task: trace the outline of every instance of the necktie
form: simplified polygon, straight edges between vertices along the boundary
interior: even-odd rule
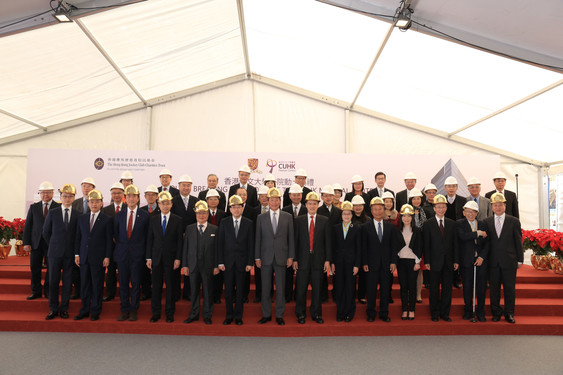
[[[86,213],[88,209],[88,200],[84,199],[83,200],[83,212]]]
[[[310,216],[311,220],[309,230],[309,239],[310,251],[312,254],[313,250],[314,230],[315,227],[314,222],[314,216]]]
[[[295,219],[298,215],[298,211],[296,206],[294,206],[294,217]]]
[[[95,214],[93,214],[91,215],[90,226],[90,231],[91,233],[94,224]]]
[[[151,206],[149,206],[149,213],[152,213],[153,211],[153,207]]]
[[[246,190],[246,185],[245,185],[240,186]]]
[[[265,206],[262,206],[262,208],[261,213],[265,213],[267,210]]]
[[[382,230],[383,232],[382,228],[382,224],[380,221],[378,224],[378,237],[380,242],[382,242],[382,237],[383,235]]]
[[[183,199],[186,211],[188,208],[188,198],[184,197]]]
[[[451,204],[453,204],[453,199],[454,201],[453,197],[448,196],[448,202]]]
[[[69,209],[67,208],[65,208],[65,214],[64,218],[65,230],[67,229],[69,221]]]
[[[378,191],[379,189],[379,197],[382,197],[383,193],[383,189],[379,188]]]
[[[44,208],[43,212],[44,218],[46,218],[48,211],[48,207],[47,203],[44,203]]]
[[[239,229],[238,220],[235,220],[235,224],[234,228],[235,232],[235,238],[238,238],[238,233]]]
[[[133,225],[133,212],[132,210],[128,221],[127,228],[127,239],[129,240],[131,237]]]
[[[444,228],[443,221],[441,218],[439,221],[439,225],[442,236],[444,235]]]
[[[116,205],[115,213],[121,212],[120,211],[120,205],[118,205],[117,207]]]
[[[164,236],[165,232],[167,221],[166,216],[163,216],[162,227],[162,232]]]
[[[500,238],[501,233],[502,229],[502,224],[501,219],[502,219],[499,215],[497,218],[496,226],[495,224],[497,236],[498,237]]]
[[[277,221],[276,214],[278,213],[274,212],[273,214],[272,225],[274,235],[276,234],[277,226]]]
[[[167,187],[163,187],[163,191],[167,191]]]
[[[199,227],[199,233],[201,237],[203,234],[203,224],[200,224]]]
[[[477,204],[478,203],[477,198],[474,198],[474,200]]]

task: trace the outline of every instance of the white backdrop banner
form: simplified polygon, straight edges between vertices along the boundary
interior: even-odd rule
[[[265,175],[273,173],[282,191],[293,183],[295,170],[302,168],[308,173],[306,185],[318,192],[323,185],[340,183],[346,192],[350,191],[352,175],[359,174],[364,178],[366,192],[375,187],[374,174],[380,170],[387,174],[386,186],[395,192],[405,189],[403,179],[408,171],[414,172],[417,177],[417,187],[421,189],[430,182],[443,184],[444,178],[453,174],[459,181],[459,195],[468,196],[465,182],[471,177],[478,177],[482,184],[482,195],[494,188],[492,177],[500,168],[500,156],[399,155],[312,153],[254,152],[208,152],[166,151],[30,149],[28,155],[28,164],[26,191],[26,207],[39,200],[38,188],[41,182],[47,180],[55,186],[55,199],[59,200],[58,188],[68,182],[77,186],[77,198],[81,197],[80,182],[86,177],[92,177],[104,197],[104,205],[110,202],[109,187],[119,180],[123,171],[130,171],[134,177],[134,183],[142,192],[150,183],[160,187],[159,174],[163,168],[171,169],[173,187],[181,175],[188,174],[193,179],[192,195],[197,196],[199,192],[206,189],[207,174],[214,173],[219,177],[219,189],[227,194],[229,185],[238,183],[238,170],[241,165],[249,165],[252,171],[250,183],[255,186],[262,185]],[[444,187],[437,184],[442,193]]]

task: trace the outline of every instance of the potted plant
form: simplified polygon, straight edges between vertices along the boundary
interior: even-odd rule
[[[13,219],[12,225],[13,231],[13,235],[16,241],[15,243],[16,255],[19,256],[27,256],[30,254],[23,249],[23,233],[25,224],[25,220],[20,218]]]
[[[530,249],[534,252],[531,257],[531,262],[535,269],[540,270],[546,270],[550,269],[551,255],[553,248],[551,247],[551,243],[557,236],[557,232],[550,229],[536,229],[528,231],[523,230],[522,240],[524,249]]]
[[[13,236],[13,225],[11,221],[7,221],[2,217],[0,217],[0,259],[6,259],[11,250],[11,246],[9,242]]]

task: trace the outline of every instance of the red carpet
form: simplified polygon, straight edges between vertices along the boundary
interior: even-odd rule
[[[189,302],[181,301],[176,304],[175,323],[158,322],[150,323],[150,301],[141,302],[138,322],[117,322],[116,318],[120,314],[119,299],[104,304],[100,320],[94,323],[89,320],[73,321],[72,317],[78,313],[81,301],[71,301],[68,321],[57,318],[51,321],[44,320],[49,311],[47,298],[26,301],[26,296],[30,294],[29,279],[29,258],[13,257],[0,261],[0,331],[82,332],[103,333],[124,333],[182,335],[289,337],[312,336],[388,336],[411,335],[563,335],[563,276],[556,275],[549,271],[537,271],[526,265],[518,271],[516,297],[516,324],[509,324],[502,320],[496,323],[491,321],[490,310],[487,303],[486,309],[488,322],[474,323],[462,320],[463,306],[461,290],[454,289],[451,314],[452,322],[432,322],[430,318],[427,289],[423,289],[423,304],[417,304],[416,320],[402,322],[398,284],[394,284],[393,292],[394,304],[390,305],[390,324],[377,320],[371,324],[366,321],[365,305],[358,304],[356,316],[351,323],[336,322],[336,307],[333,302],[323,303],[323,316],[325,323],[320,325],[308,320],[305,325],[298,325],[294,314],[295,302],[286,305],[285,326],[278,326],[274,321],[262,325],[256,324],[261,316],[261,304],[253,303],[245,304],[244,325],[222,326],[225,315],[224,298],[221,305],[215,305],[212,325],[205,325],[202,320],[189,324],[182,323],[189,313]],[[251,301],[255,297],[252,289],[250,296]]]

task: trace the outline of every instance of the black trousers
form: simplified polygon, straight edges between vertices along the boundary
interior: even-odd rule
[[[375,317],[377,313],[376,309],[376,299],[378,284],[380,288],[380,301],[379,316],[384,317],[388,316],[389,292],[389,276],[390,270],[386,267],[382,267],[379,269],[370,266],[369,270],[366,274],[367,294],[367,307],[366,312],[369,317]]]
[[[175,306],[174,289],[175,291],[173,262],[161,260],[158,266],[152,266],[151,281],[152,279],[151,310],[153,315],[161,315],[162,307],[162,298],[163,280],[166,285],[165,294],[165,312],[166,316],[173,316],[175,312]]]
[[[74,263],[74,258],[66,257],[52,257],[47,260],[49,261],[48,268],[50,270],[49,275],[49,309],[56,313],[60,311],[68,311],[71,292],[72,287],[71,283],[72,279],[72,267]],[[59,306],[59,284],[61,280],[61,273],[62,275],[62,288],[61,301]]]
[[[147,267],[144,259],[135,260],[131,259],[127,259],[116,264],[118,265],[119,277],[121,310],[123,312],[135,312],[139,309],[141,275],[142,271],[142,267]],[[129,288],[129,283],[131,283],[131,288]]]
[[[475,267],[476,275],[475,287],[476,303],[476,312],[477,316],[484,317],[485,315],[484,309],[487,278],[487,266],[485,262],[481,266]],[[462,278],[464,302],[464,313],[472,313],[473,305],[474,270],[474,266],[468,267],[460,267],[460,270]]]
[[[296,277],[296,303],[295,312],[297,317],[306,317],[306,303],[308,286],[311,285],[312,293],[310,310],[311,318],[322,317],[322,312],[321,293],[323,269],[315,269],[312,264],[313,262],[313,254],[309,253],[309,262],[299,262],[299,266]],[[306,267],[302,267],[305,263],[309,263]]]
[[[72,263],[72,286],[74,286],[74,294],[79,295],[81,294],[81,278],[80,267],[78,267],[73,261]]]
[[[490,303],[493,316],[494,315],[514,315],[515,305],[515,288],[517,268],[511,268],[489,267],[490,287]],[[504,291],[504,310],[500,305],[501,283]]]
[[[213,299],[216,300],[220,300],[221,297],[223,292],[224,276],[223,272],[218,273],[220,274],[214,275],[214,286]],[[239,289],[242,291],[243,289],[244,288]]]
[[[188,300],[191,298],[190,277],[188,276],[183,276],[184,283],[182,288],[181,279],[182,277],[181,272],[181,268],[174,271],[174,296],[175,300],[179,300],[181,296],[184,300]]]
[[[243,300],[245,297],[244,290],[246,282],[246,273],[244,269],[238,271],[235,266],[222,272],[225,285],[226,316],[226,319],[242,319],[243,313]],[[236,296],[234,299],[233,296],[236,292]],[[233,302],[234,304],[234,310],[233,307]]]
[[[117,288],[117,264],[111,258],[110,261],[108,268],[107,266],[106,283],[105,281],[106,287],[106,296],[109,297],[115,297]]]
[[[99,265],[83,264],[80,266],[81,278],[81,306],[80,313],[83,314],[91,313],[92,316],[99,316],[102,310],[103,288],[105,267]]]
[[[358,275],[357,296],[358,300],[365,299],[366,297],[367,284],[366,273],[364,272],[362,267],[360,267],[358,274]]]
[[[294,296],[296,296],[296,284],[294,288],[294,278],[295,272],[293,268],[294,267],[290,267],[286,269],[285,284],[285,298],[287,302],[291,301]]]
[[[402,311],[415,311],[417,290],[416,289],[418,275],[419,271],[414,271],[415,259],[407,259],[399,258],[397,266],[398,278],[400,286],[400,291],[402,307]]]
[[[445,266],[440,270],[434,270],[433,267],[430,271],[430,308],[432,317],[438,317],[440,316],[445,317],[449,316],[451,306],[452,284],[453,273],[451,269]]]
[[[141,284],[140,286],[141,292],[145,297],[150,298],[151,296],[151,270],[144,264],[141,269]]]
[[[199,317],[200,309],[200,286],[203,293],[203,303],[202,314],[204,319],[211,319],[213,312],[214,305],[213,300],[213,288],[214,284],[213,279],[213,272],[208,272],[198,265],[195,272],[190,272],[191,304],[191,309],[189,314],[189,318],[194,318]]]
[[[44,281],[43,288],[41,284],[43,260],[45,259],[45,264],[49,265],[48,264],[47,254],[48,250],[48,246],[46,242],[42,238],[40,245],[37,249],[33,249],[30,253],[31,286],[32,294],[42,295],[43,290],[46,296],[49,292],[49,270],[47,267],[47,270]]]
[[[337,308],[336,317],[338,319],[343,319],[348,316],[348,317],[353,318],[356,311],[356,304],[355,300],[356,290],[356,276],[352,274],[354,265],[351,263],[347,264],[346,262],[339,262],[335,264],[335,272],[333,276],[333,290]]]

